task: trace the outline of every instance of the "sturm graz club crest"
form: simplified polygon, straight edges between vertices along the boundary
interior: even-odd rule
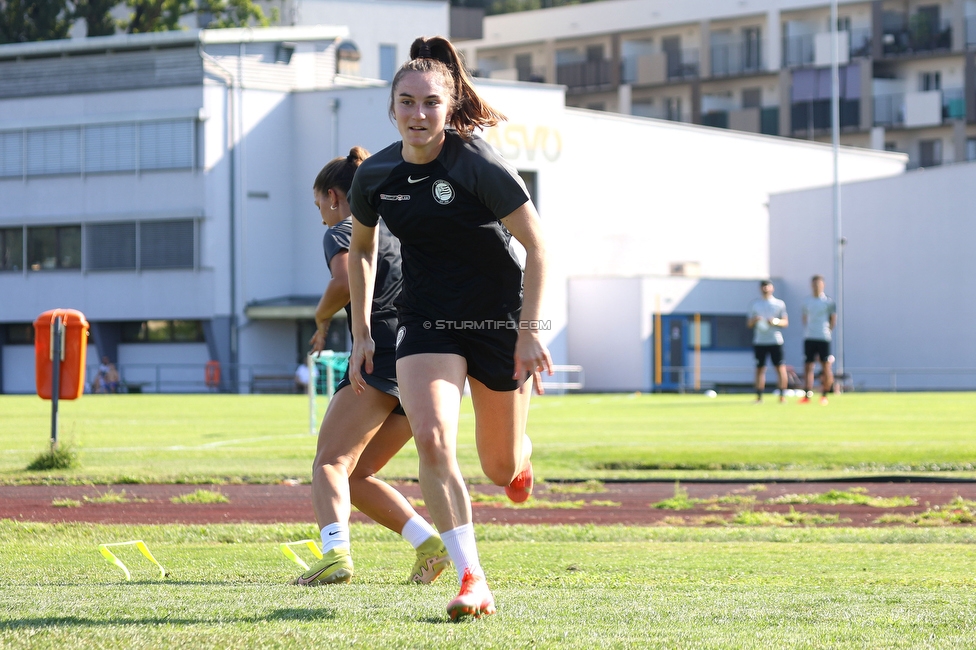
[[[438,203],[446,205],[452,202],[455,196],[454,188],[446,180],[438,180],[433,184],[432,189],[433,196]]]

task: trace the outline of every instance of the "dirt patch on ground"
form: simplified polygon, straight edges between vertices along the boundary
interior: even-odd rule
[[[535,497],[524,506],[514,507],[505,500],[501,487],[472,485],[474,522],[479,523],[520,524],[554,524],[697,525],[727,521],[743,510],[764,513],[803,513],[822,518],[838,517],[835,526],[879,526],[876,520],[883,515],[917,515],[937,506],[942,507],[957,497],[976,502],[976,483],[839,482],[829,483],[682,483],[680,487],[694,503],[690,509],[674,510],[656,508],[652,505],[675,496],[675,483],[666,482],[612,483],[586,487],[570,484],[537,485]],[[82,522],[139,524],[268,523],[314,523],[309,484],[197,486],[175,485],[63,486],[0,486],[0,519],[46,522]],[[883,508],[861,505],[767,503],[788,494],[824,494],[832,490],[875,497],[912,497],[917,504]],[[171,499],[202,489],[219,492],[229,500],[225,503],[173,503]],[[417,483],[400,483],[396,486],[416,504],[422,497]],[[369,521],[364,515],[355,512],[352,521]],[[418,511],[427,517],[426,509],[418,504]]]

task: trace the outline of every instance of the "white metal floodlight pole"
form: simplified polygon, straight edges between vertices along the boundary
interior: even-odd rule
[[[831,0],[830,12],[831,34],[831,73],[832,79],[831,102],[831,120],[833,167],[833,190],[832,194],[833,204],[832,209],[833,213],[834,293],[837,315],[837,320],[834,334],[836,363],[835,368],[836,376],[844,375],[843,306],[843,252],[844,241],[842,233],[841,210],[841,200],[839,176],[840,96],[839,53],[838,8],[838,0]]]

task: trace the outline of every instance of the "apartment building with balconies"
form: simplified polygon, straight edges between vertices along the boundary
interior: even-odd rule
[[[457,43],[477,76],[566,85],[567,105],[781,136],[824,141],[831,137],[831,35],[830,4],[821,0],[687,0],[679,3],[662,0],[608,0],[601,2],[486,17],[482,39]],[[912,168],[976,159],[976,0],[864,0],[838,3],[841,144],[908,153]]]

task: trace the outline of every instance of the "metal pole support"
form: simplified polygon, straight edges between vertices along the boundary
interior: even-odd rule
[[[51,401],[52,405],[51,428],[51,448],[52,452],[56,450],[58,445],[58,415],[60,384],[60,368],[64,350],[64,327],[60,316],[56,315],[52,320],[51,347],[52,372],[51,377]]]

